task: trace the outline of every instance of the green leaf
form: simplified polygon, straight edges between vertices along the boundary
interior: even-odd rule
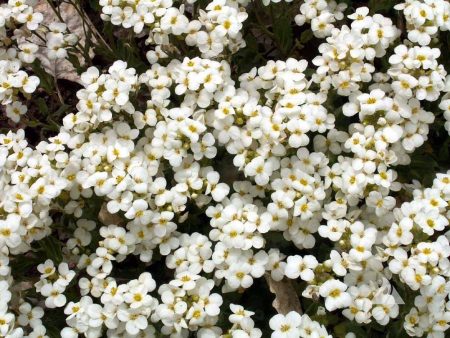
[[[35,267],[40,263],[39,260],[33,257],[29,257],[22,255],[17,255],[11,260],[10,264],[12,273],[14,279],[19,280],[26,279],[28,271],[34,267]]]
[[[67,58],[68,60],[73,66],[76,70],[78,72],[80,72],[82,69],[80,62],[77,55],[73,53],[69,52]]]
[[[53,115],[56,117],[59,117],[66,113],[72,106],[67,104],[62,104],[56,111]]]
[[[32,68],[35,75],[39,77],[40,81],[40,87],[44,89],[47,93],[51,93],[53,90],[53,77],[46,72],[43,68],[41,63],[37,58],[31,65]]]
[[[312,30],[309,29],[301,33],[300,39],[300,43],[303,44],[304,44],[310,41],[314,36]]]
[[[369,3],[368,8],[370,9],[371,13],[375,14],[379,12],[385,12],[390,10],[394,8],[392,7],[397,3],[396,1],[388,0],[370,0]]]
[[[449,152],[450,142],[450,138],[447,138],[447,139],[444,143],[440,149],[439,154],[439,160],[441,161],[445,161],[449,159]]]
[[[202,9],[206,8],[207,4],[208,6],[209,1],[207,0],[198,0],[196,3],[197,7]]]
[[[46,327],[47,330],[46,334],[51,338],[57,338],[61,336],[60,331],[59,329],[53,326],[48,326],[50,327]]]
[[[258,65],[258,62],[264,61],[263,56],[259,53],[258,48],[258,44],[255,37],[249,34],[249,35],[245,37],[246,47],[241,49],[231,57],[231,64],[237,66],[237,73],[240,74],[245,73],[249,71],[254,67]]]
[[[99,1],[97,0],[89,0],[89,4],[92,9],[96,11],[99,11],[101,8],[100,4],[99,6]]]
[[[293,32],[291,22],[287,16],[283,14],[273,23],[273,32],[278,44],[282,51],[284,55],[285,54],[290,51],[293,44]]]
[[[61,247],[61,242],[55,238],[56,237],[50,235],[39,241],[40,246],[44,252],[47,258],[51,259],[54,262],[58,264],[59,263],[63,260],[63,257]]]
[[[45,115],[43,116],[47,116],[49,113],[49,111],[46,100],[44,98],[40,97],[37,100],[38,107],[39,109],[39,113]]]
[[[340,323],[334,327],[334,336],[337,337],[345,337],[347,333],[351,332],[355,334],[357,338],[363,338],[367,336],[366,332],[356,323],[354,322],[350,322],[346,321]]]

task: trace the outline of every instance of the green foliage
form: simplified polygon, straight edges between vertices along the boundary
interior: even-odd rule
[[[392,0],[371,0],[368,2],[368,6],[372,14],[379,13],[383,13],[392,10],[394,6],[398,3],[398,1]]]
[[[297,27],[294,22],[294,7],[298,9],[300,1],[264,7],[258,0],[252,2],[253,10],[248,21],[252,23],[243,30],[246,47],[224,57],[230,61],[236,81],[238,75],[265,64],[269,59],[304,58],[310,62],[317,53],[317,47],[324,41],[315,38],[309,26]],[[86,43],[81,53],[87,64],[80,63],[80,52],[74,49],[69,52],[68,59],[80,75],[90,64],[103,69],[118,59],[125,61],[140,74],[150,68],[144,53],[150,48],[145,45],[145,38],[135,36],[132,31],[119,29],[111,24],[92,17],[97,28],[105,42],[98,41],[90,29],[86,30]],[[76,110],[75,84],[56,80],[44,70],[40,60],[31,63],[31,71],[40,78],[42,91],[31,98],[34,107],[31,112],[32,118],[24,123],[27,128],[38,129],[39,134],[32,140],[36,143],[56,133],[64,116]],[[412,178],[429,187],[436,174],[450,168],[450,140],[443,126],[443,118],[436,102],[428,105],[426,109],[435,113],[436,121],[431,131],[429,140],[413,154],[409,165],[396,167],[401,182],[410,182]],[[56,214],[54,218],[57,223],[51,235],[37,242],[32,253],[27,256],[18,256],[11,261],[12,272],[15,279],[19,280],[28,274],[37,275],[34,268],[48,258],[57,264],[63,261],[62,246],[73,230],[73,219]],[[332,314],[325,316],[317,315],[317,310],[324,303],[317,300],[307,300],[302,299],[303,312],[324,324],[333,324],[335,337],[344,337],[349,332],[355,333],[356,337],[407,337],[402,325],[402,317],[385,327],[373,324],[366,328],[345,319],[342,315]],[[229,303],[238,303],[255,312],[256,325],[264,330],[264,337],[268,337],[268,318],[276,312],[271,305],[273,297],[263,279],[255,280],[254,285],[243,293],[234,293],[227,295],[218,324],[224,328],[227,322]],[[149,266],[132,257],[114,267],[113,275],[126,281],[135,278],[143,271],[151,271],[158,283],[171,277],[157,263]],[[277,248],[286,254],[312,254],[322,261],[329,256],[330,244],[324,240],[316,245],[312,250],[301,252],[278,231],[265,235],[267,242],[266,248]],[[200,232],[208,234],[209,224],[203,210],[189,204],[190,218],[179,226],[179,230],[186,233]],[[373,13],[382,13],[391,17],[395,21],[400,19],[393,7],[399,1],[387,0],[354,1],[346,0],[349,6],[355,8],[367,4]],[[337,130],[346,130],[355,119],[344,116],[341,108],[347,99],[331,93],[326,104],[335,113]],[[45,315],[47,334],[51,338],[60,336],[60,328],[65,324],[60,310],[54,310]],[[442,31],[434,45],[442,50],[441,63],[450,68],[450,34]],[[94,197],[84,206],[82,217],[98,222],[98,216],[103,200]],[[406,290],[398,280],[394,286],[408,305],[413,299],[410,290]],[[97,0],[79,1],[87,12],[99,11],[100,7]],[[80,295],[76,285],[72,285],[66,292],[68,299],[76,299]],[[180,45],[181,55],[176,55],[180,60],[187,55],[196,55],[194,51]],[[92,248],[96,248],[100,237],[96,228],[92,233]],[[206,7],[209,1],[199,0],[194,5],[195,12]],[[62,90],[67,101],[61,103],[57,96],[57,88]],[[388,65],[387,59],[382,59],[378,68],[385,70]],[[305,285],[298,283],[296,292],[301,295]],[[96,53],[94,59],[88,55],[91,49]],[[307,69],[309,76],[315,70]],[[173,44],[178,46],[179,42],[175,40]],[[155,258],[161,258],[155,251]],[[232,160],[226,157],[224,162]],[[410,196],[399,196],[406,199]]]
[[[47,93],[51,93],[51,92],[54,88],[53,81],[53,77],[45,71],[39,59],[36,59],[31,65],[33,71],[36,76],[38,76],[40,80],[40,87],[44,89]]]
[[[275,36],[276,41],[283,55],[286,55],[290,50],[293,44],[293,30],[290,18],[286,14],[282,13],[273,23],[273,29]]]
[[[38,242],[40,247],[43,251],[45,254],[46,258],[51,259],[55,264],[59,264],[63,259],[62,251],[61,247],[61,243],[57,238],[57,236],[47,236]]]

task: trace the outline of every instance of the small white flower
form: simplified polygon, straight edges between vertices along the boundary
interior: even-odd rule
[[[349,306],[351,302],[351,296],[346,292],[347,288],[347,285],[335,279],[332,279],[325,282],[320,286],[319,291],[320,295],[325,298],[325,306],[328,311],[333,311],[336,309],[343,308]]]

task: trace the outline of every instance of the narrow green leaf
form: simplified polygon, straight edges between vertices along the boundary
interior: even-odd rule
[[[285,55],[291,48],[293,44],[293,32],[291,23],[288,17],[283,15],[277,19],[273,24],[273,32],[280,48]]]
[[[39,244],[42,249],[46,255],[46,257],[50,259],[54,262],[56,263],[60,263],[63,259],[61,247],[61,243],[54,237],[53,236],[49,236],[39,241]]]

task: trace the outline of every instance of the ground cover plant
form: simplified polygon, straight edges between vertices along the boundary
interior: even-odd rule
[[[130,337],[271,338],[322,337],[445,337],[450,326],[450,155],[450,2],[445,0],[368,1],[332,0],[4,0],[0,6],[0,337],[21,338]]]

